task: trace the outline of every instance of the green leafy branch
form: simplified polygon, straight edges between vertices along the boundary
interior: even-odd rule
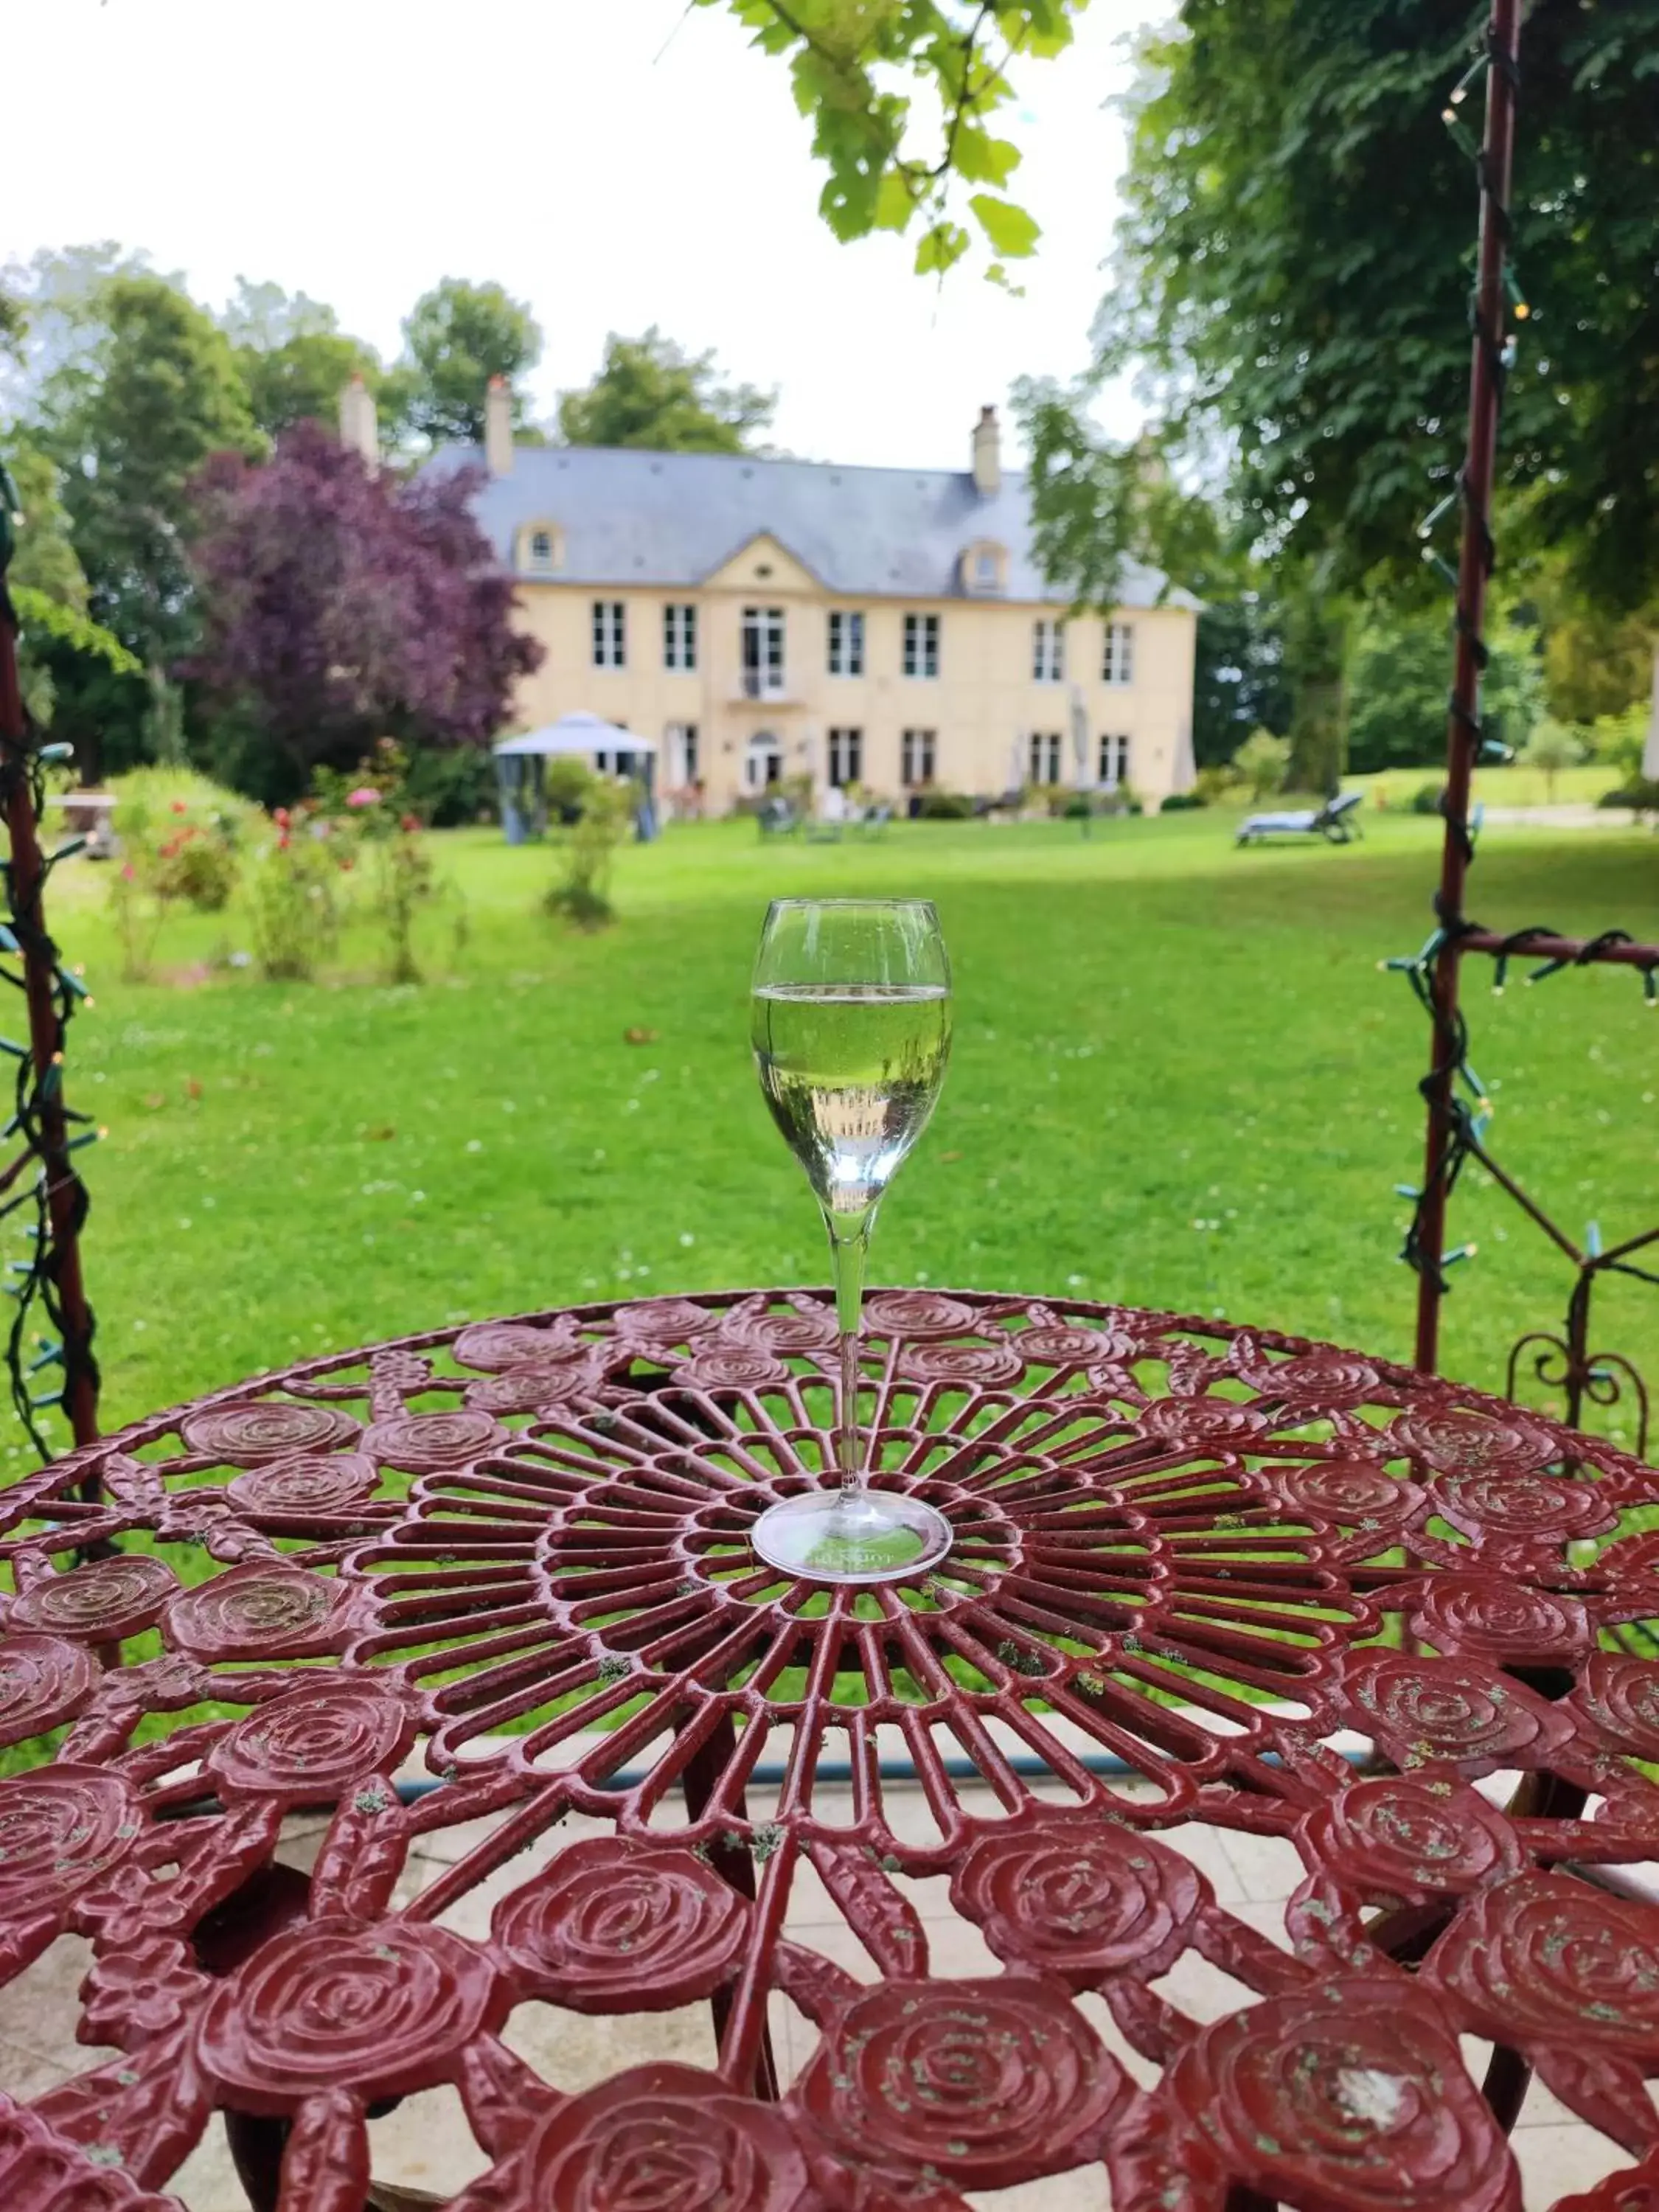
[[[1041,227],[1005,190],[1023,158],[1019,147],[989,127],[1014,90],[1007,70],[1017,56],[1050,59],[1068,47],[1085,0],[977,0],[954,7],[944,0],[695,0],[695,5],[725,6],[752,32],[756,47],[789,60],[796,105],[813,125],[812,153],[829,168],[819,210],[837,239],[848,240],[884,230],[903,234],[920,220],[915,269],[941,276],[969,252],[974,235],[956,212],[958,188],[968,187],[964,206],[992,256],[985,273],[993,281],[1008,283],[1006,264],[1034,253]],[[928,159],[913,149],[915,100],[893,81],[909,83],[936,100],[943,118],[939,151]]]
[[[75,607],[53,599],[37,587],[15,583],[11,588],[11,597],[23,630],[42,632],[68,648],[102,659],[116,675],[143,675],[143,665],[114,635]]]

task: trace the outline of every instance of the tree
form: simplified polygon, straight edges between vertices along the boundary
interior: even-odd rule
[[[1257,801],[1283,790],[1291,763],[1291,750],[1290,740],[1259,728],[1241,745],[1232,757],[1232,764],[1244,781],[1251,799]]]
[[[403,325],[407,355],[387,375],[382,386],[386,412],[392,424],[435,446],[449,441],[478,445],[483,442],[485,394],[490,378],[501,375],[513,388],[514,421],[523,424],[525,400],[517,381],[540,358],[543,334],[526,306],[510,298],[501,286],[447,277],[419,300]]]
[[[1417,573],[1416,526],[1457,469],[1468,375],[1468,264],[1474,219],[1474,181],[1439,118],[1485,11],[1458,0],[1181,0],[1176,30],[1147,43],[1111,289],[1100,313],[1103,365],[1147,362],[1166,418],[1232,441],[1247,507],[1264,539],[1339,562],[1345,580]],[[1652,206],[1659,177],[1659,109],[1650,63],[1659,36],[1659,0],[1626,0],[1616,9],[1544,3],[1528,14],[1514,222],[1519,273],[1534,308],[1509,388],[1501,469],[1508,488],[1535,488],[1527,510],[1541,539],[1566,548],[1577,581],[1609,610],[1639,606],[1659,586],[1659,289],[1654,286]],[[1411,179],[1409,220],[1401,220],[1401,179]]]
[[[89,610],[149,671],[158,753],[176,747],[176,702],[170,696],[167,673],[195,641],[196,616],[186,543],[193,520],[191,484],[208,456],[224,450],[251,453],[259,443],[228,342],[202,309],[161,277],[144,275],[110,278],[96,294],[100,333],[88,364],[67,362],[42,392],[39,441],[58,465],[73,539],[90,585]]]
[[[567,443],[583,446],[643,447],[650,450],[731,453],[754,450],[755,435],[770,426],[778,397],[748,385],[727,385],[718,377],[714,352],[690,356],[653,325],[637,340],[609,334],[602,367],[587,387],[562,395],[558,410],[559,428]]]
[[[212,695],[247,733],[251,754],[243,771],[267,800],[293,795],[319,762],[347,767],[386,734],[413,745],[484,744],[502,724],[514,682],[540,663],[541,647],[512,626],[512,580],[502,576],[469,510],[480,479],[470,469],[423,476],[408,483],[375,472],[316,423],[299,423],[263,465],[228,454],[210,462],[196,487],[202,526],[192,553],[204,611],[205,635],[195,670]]]
[[[989,124],[1015,95],[1009,66],[1019,58],[1053,58],[1070,45],[1073,19],[1088,0],[988,0],[970,11],[933,0],[696,0],[702,6],[724,6],[752,30],[756,46],[788,60],[795,101],[813,125],[812,150],[829,169],[819,209],[836,235],[845,240],[920,225],[917,271],[943,273],[970,251],[970,234],[957,215],[969,215],[991,256],[986,274],[1006,283],[1007,262],[1034,252],[1039,226],[1004,190],[1023,157],[1013,141],[993,135]],[[919,92],[923,116],[942,115],[941,136],[923,153],[913,128],[913,92]]]
[[[1358,624],[1347,662],[1349,761],[1360,773],[1406,766],[1431,766],[1443,761],[1451,630],[1448,617],[1435,608],[1401,614],[1379,605],[1371,608]],[[1484,684],[1483,717],[1491,735],[1518,750],[1527,744],[1541,714],[1542,675],[1534,634],[1499,617],[1489,624],[1492,656]]]
[[[1519,755],[1524,764],[1540,770],[1544,775],[1547,804],[1554,803],[1558,776],[1563,770],[1579,764],[1585,757],[1585,747],[1571,730],[1547,717],[1540,722]]]
[[[366,343],[340,331],[335,310],[301,292],[291,296],[272,283],[253,283],[243,276],[219,322],[232,342],[256,426],[272,441],[299,421],[313,420],[331,424],[337,421],[339,395],[354,374],[362,375],[370,390],[377,393],[384,374],[378,355]]]
[[[69,534],[69,517],[61,500],[58,472],[48,457],[24,441],[14,444],[6,459],[21,520],[15,556],[7,579],[21,626],[18,645],[19,677],[25,705],[37,726],[52,724],[58,695],[54,664],[65,654],[85,655],[116,675],[137,675],[140,665],[115,637],[89,618],[88,582]]]

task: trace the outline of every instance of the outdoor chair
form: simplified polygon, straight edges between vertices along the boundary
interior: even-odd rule
[[[1280,834],[1317,836],[1334,844],[1345,844],[1362,838],[1356,814],[1364,794],[1352,791],[1328,799],[1320,808],[1255,814],[1247,817],[1238,830],[1236,842],[1241,846],[1261,842],[1268,836]]]
[[[757,819],[762,837],[793,833],[800,825],[800,817],[787,800],[781,797],[775,797],[765,801],[757,811]]]
[[[876,838],[884,836],[893,817],[894,811],[891,805],[884,802],[869,807],[854,817],[853,826],[863,837]]]

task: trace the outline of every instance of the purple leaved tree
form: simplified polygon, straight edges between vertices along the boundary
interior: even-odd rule
[[[469,507],[480,473],[469,470],[404,481],[369,468],[316,424],[303,421],[283,436],[270,460],[255,465],[228,453],[210,461],[196,483],[200,526],[192,555],[204,611],[204,638],[192,672],[245,722],[249,737],[271,752],[267,779],[273,790],[300,787],[319,763],[349,767],[385,733],[414,745],[484,745],[504,722],[514,680],[541,663],[542,647],[513,627],[514,583],[501,572]]]

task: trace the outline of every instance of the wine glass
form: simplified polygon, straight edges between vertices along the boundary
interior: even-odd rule
[[[952,1540],[950,1523],[929,1504],[908,1496],[871,1489],[859,1423],[860,1322],[870,1237],[882,1194],[928,1121],[943,1082],[951,1036],[950,966],[933,905],[922,899],[781,899],[769,907],[751,983],[751,1036],[761,1088],[781,1132],[806,1173],[829,1229],[840,1350],[836,1449],[838,1488],[821,1488],[770,1508],[754,1525],[753,1547],[769,1565],[825,1583],[871,1583],[911,1577],[942,1559]]]

